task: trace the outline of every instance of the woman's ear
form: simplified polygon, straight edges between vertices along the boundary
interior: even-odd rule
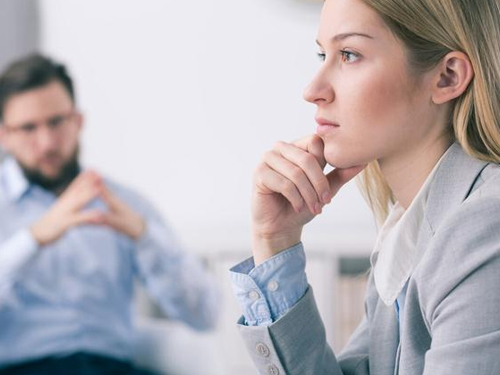
[[[469,85],[474,75],[472,65],[468,57],[465,53],[457,51],[452,51],[445,56],[436,68],[436,76],[435,83],[432,88],[432,101],[436,104],[443,104],[456,98],[463,94]]]

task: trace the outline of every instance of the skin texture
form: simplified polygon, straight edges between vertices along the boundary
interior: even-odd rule
[[[404,207],[408,207],[433,167],[452,142],[447,127],[452,100],[463,93],[474,76],[470,62],[465,54],[455,51],[445,56],[440,64],[425,73],[417,73],[409,66],[405,47],[386,26],[378,14],[359,0],[326,0],[321,17],[317,41],[322,61],[317,73],[304,93],[304,99],[317,106],[316,120],[320,124],[329,123],[337,126],[319,127],[316,134],[291,143],[278,142],[275,147],[264,155],[255,172],[252,200],[254,257],[256,265],[300,241],[302,227],[320,213],[341,187],[373,160],[378,160],[382,171],[395,197]],[[326,177],[322,171],[327,163],[337,168]]]
[[[3,148],[12,155],[23,168],[36,172],[48,180],[58,180],[63,172],[64,168],[74,157],[77,152],[81,130],[83,126],[83,116],[75,110],[71,97],[60,82],[54,81],[44,86],[14,95],[6,102],[4,109],[3,124],[0,128],[0,142]],[[30,228],[35,239],[39,245],[46,245],[54,242],[72,227],[83,224],[106,225],[134,239],[138,239],[146,229],[142,218],[111,192],[105,184],[101,176],[96,171],[83,171],[66,186],[60,186],[53,192],[60,197],[43,217]],[[91,201],[100,198],[108,205],[108,211],[88,210],[84,207]],[[62,117],[66,118],[60,125],[52,127],[49,124]],[[31,127],[30,131],[22,130]]]

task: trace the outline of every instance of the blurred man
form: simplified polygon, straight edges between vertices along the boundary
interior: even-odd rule
[[[73,84],[64,66],[35,54],[13,64],[0,76],[0,144],[9,155],[0,165],[0,374],[138,374],[130,362],[134,339],[132,312],[133,282],[136,276],[170,319],[181,320],[197,329],[208,329],[214,325],[216,314],[216,289],[213,281],[197,260],[180,249],[155,209],[137,194],[89,170],[81,169],[78,154],[83,118],[76,108]]]

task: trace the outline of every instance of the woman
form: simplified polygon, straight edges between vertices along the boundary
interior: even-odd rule
[[[322,62],[320,69],[305,93],[306,100],[317,105],[317,134],[293,143],[280,142],[264,156],[256,171],[253,198],[253,257],[232,269],[233,284],[244,311],[239,328],[261,374],[370,374],[374,375],[405,374],[500,374],[500,167],[500,26],[500,2],[494,0],[326,0],[321,17],[318,40]],[[372,257],[372,265],[365,303],[365,317],[342,352],[336,356],[327,345],[323,326],[304,272],[305,257],[300,240],[302,227],[319,213],[345,183],[359,172],[363,190],[381,226]],[[337,168],[325,176],[322,171],[327,163]]]

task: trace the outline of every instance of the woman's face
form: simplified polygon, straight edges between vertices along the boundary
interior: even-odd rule
[[[325,158],[330,165],[342,168],[364,164],[376,159],[380,161],[409,151],[436,131],[436,109],[431,100],[430,83],[430,75],[415,76],[410,70],[403,45],[390,31],[376,12],[359,0],[326,0],[322,12],[318,36],[318,44],[322,61],[320,69],[304,93],[305,99],[317,105],[316,119],[318,123],[317,133],[325,142]]]

